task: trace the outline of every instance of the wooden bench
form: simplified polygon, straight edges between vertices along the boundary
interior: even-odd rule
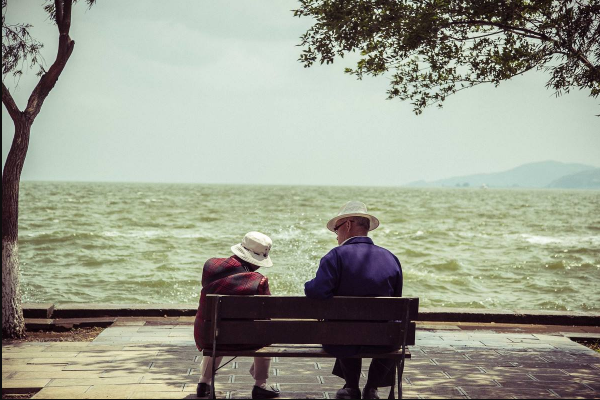
[[[336,297],[326,300],[319,300],[302,297],[207,295],[203,340],[208,345],[202,354],[207,356],[276,357],[334,357],[323,350],[320,344],[344,345],[394,346],[398,350],[388,353],[371,353],[357,354],[355,358],[387,358],[396,360],[398,382],[398,396],[402,399],[402,376],[405,358],[411,358],[406,346],[415,344],[415,323],[418,313],[418,298],[368,297]],[[257,345],[270,344],[257,350],[220,350],[218,345]],[[215,399],[214,379],[215,370],[213,362],[212,394]],[[394,398],[394,384],[389,397]]]

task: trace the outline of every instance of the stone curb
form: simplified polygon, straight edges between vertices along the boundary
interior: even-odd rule
[[[545,311],[514,310],[460,309],[450,308],[424,308],[419,311],[418,321],[443,322],[501,323],[510,324],[522,324],[580,326],[600,326],[600,314],[596,313]],[[59,304],[43,303],[23,303],[24,318],[51,319],[80,318],[131,317],[164,317],[195,316],[198,305],[192,304],[155,304],[151,305],[127,304],[92,304],[70,303]]]
[[[117,319],[113,317],[105,317],[101,318],[82,318],[50,319],[45,319],[25,318],[25,323],[27,331],[53,331],[57,332],[62,331],[68,331],[74,328],[82,328],[101,327],[105,328],[111,326]]]
[[[432,308],[430,309],[423,309],[419,311],[418,321],[443,322],[462,322],[485,323],[524,324],[547,325],[580,326],[600,326],[600,314],[576,312],[567,313],[554,311],[509,310],[511,311],[479,309],[472,309]]]

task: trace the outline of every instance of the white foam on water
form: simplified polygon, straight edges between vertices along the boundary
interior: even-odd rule
[[[121,237],[144,238],[161,236],[165,236],[164,232],[153,230],[151,231],[132,231],[126,232],[108,231],[102,232],[102,235],[108,237]]]
[[[522,237],[528,242],[532,244],[540,244],[542,245],[554,243],[561,243],[565,242],[562,239],[550,237],[540,236],[531,235],[527,234],[521,234],[520,236]]]
[[[185,238],[187,239],[204,238],[208,236],[198,233],[194,233],[196,234],[186,234],[176,235],[177,238]]]
[[[201,232],[195,231],[192,233],[184,231],[179,231],[175,232],[166,230],[149,230],[147,231],[129,231],[125,232],[113,231],[105,231],[100,234],[106,237],[118,237],[141,238],[153,238],[157,237],[168,238],[196,239],[197,238],[208,238],[216,236],[208,232]]]
[[[281,229],[277,232],[271,234],[270,237],[274,240],[291,240],[299,238],[303,233],[303,232],[294,226],[290,226],[290,227],[285,229]]]
[[[524,239],[528,242],[532,244],[542,245],[555,244],[560,244],[571,247],[586,246],[591,245],[600,247],[600,236],[572,236],[556,237],[536,235],[526,234],[521,234],[520,237]]]

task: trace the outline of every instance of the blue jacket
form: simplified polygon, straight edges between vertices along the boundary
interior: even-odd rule
[[[305,293],[308,298],[326,299],[335,296],[353,296],[374,297],[378,296],[395,297],[401,297],[403,281],[401,265],[397,257],[386,249],[375,245],[369,237],[356,237],[348,240],[344,244],[333,249],[321,259],[320,264],[314,279],[305,283]]]
[[[314,279],[305,283],[305,293],[308,298],[327,299],[334,296],[393,297],[401,297],[403,281],[401,265],[396,256],[386,249],[375,245],[369,237],[356,237],[348,240],[343,244],[333,249],[321,259],[320,264]],[[350,346],[322,345],[325,351],[339,358],[349,357],[362,352],[387,352],[393,349],[376,346]]]

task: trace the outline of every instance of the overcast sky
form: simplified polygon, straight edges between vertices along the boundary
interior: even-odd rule
[[[292,17],[296,1],[198,1],[100,0],[89,10],[82,0],[74,8],[71,36],[77,45],[54,90],[50,94],[34,124],[22,180],[171,182],[344,185],[399,185],[420,179],[433,180],[459,175],[501,171],[531,162],[549,160],[600,165],[600,134],[599,101],[588,96],[590,92],[578,91],[557,98],[545,86],[548,77],[542,73],[531,73],[500,85],[474,88],[449,97],[441,110],[430,108],[417,117],[408,102],[385,99],[388,80],[384,77],[359,80],[342,72],[351,61],[337,61],[333,65],[304,68],[299,61],[299,38],[311,24],[311,20]],[[58,34],[42,10],[42,1],[9,0],[7,20],[34,24],[33,34],[46,45],[43,53],[48,66],[54,61]],[[34,69],[21,79],[17,88],[12,76],[4,79],[22,110],[37,80]],[[2,111],[2,155],[4,164],[15,129],[4,107]]]

